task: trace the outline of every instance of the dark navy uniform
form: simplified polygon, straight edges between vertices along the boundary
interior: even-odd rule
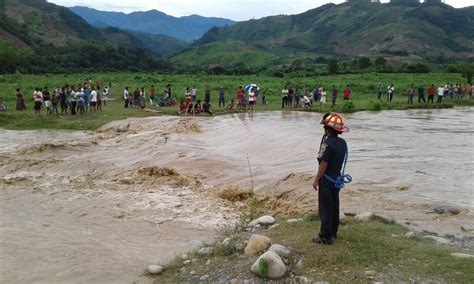
[[[329,181],[325,176],[321,180],[319,185],[318,200],[319,213],[321,222],[320,239],[329,241],[333,238],[337,238],[337,234],[339,222],[339,189],[336,188],[333,182]],[[330,136],[322,141],[317,159],[320,165],[322,161],[326,161],[328,165],[325,175],[328,175],[331,179],[335,180],[341,173],[342,168],[347,150],[347,145],[344,139],[336,136]]]

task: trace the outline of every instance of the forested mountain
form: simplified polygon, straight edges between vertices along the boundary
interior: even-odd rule
[[[117,27],[126,30],[157,35],[167,35],[182,40],[191,42],[198,39],[211,28],[215,26],[219,27],[234,24],[235,22],[231,20],[220,18],[210,18],[194,15],[177,18],[156,10],[141,12],[135,12],[128,14],[117,12],[109,12],[101,11],[85,7],[76,6],[69,9],[83,18],[89,23],[95,26],[102,27],[106,26]]]
[[[167,55],[187,47],[187,43],[164,36],[158,36],[132,33],[115,28],[107,28],[99,29],[92,26],[80,17],[66,8],[49,3],[44,0],[0,0],[0,73],[13,72],[17,70],[24,72],[56,72],[87,69],[128,70],[167,70],[170,66],[162,59],[158,58],[158,55]]]
[[[390,60],[422,60],[426,62],[446,63],[458,60],[467,60],[474,57],[474,18],[473,7],[458,9],[434,0],[421,4],[415,0],[392,0],[389,4],[373,3],[369,0],[350,0],[340,5],[328,4],[301,14],[287,16],[281,15],[243,22],[230,26],[212,29],[196,42],[193,48],[174,57],[172,61],[182,64],[193,64],[199,66],[232,66],[243,64],[254,66],[286,64],[302,59],[312,62],[318,59],[338,58],[343,59],[365,56],[383,56]]]

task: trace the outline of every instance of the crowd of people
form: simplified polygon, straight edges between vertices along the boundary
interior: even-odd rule
[[[467,85],[445,83],[447,84],[442,84],[437,87],[433,84],[427,88],[420,86],[416,87],[412,84],[409,85],[406,91],[407,101],[408,104],[413,104],[414,98],[416,95],[418,98],[418,103],[433,103],[436,96],[436,103],[442,103],[443,99],[458,100],[462,100],[466,97],[472,98],[474,90],[474,85],[465,84]],[[382,84],[378,82],[377,89],[377,98],[381,100],[384,93],[386,94],[386,99],[388,103],[392,103],[395,91],[395,88],[393,84],[391,84],[386,87],[386,91]]]
[[[312,108],[314,104],[319,104],[320,108],[327,106],[327,91],[321,86],[317,85],[311,90],[306,84],[303,88],[301,93],[297,90],[295,90],[291,87],[285,86],[282,91],[282,108],[287,108],[292,107],[297,108],[301,107],[306,108]],[[338,89],[334,84],[330,91],[331,106],[335,107],[339,93]],[[349,101],[352,91],[347,84],[343,91],[343,101]]]
[[[32,94],[34,105],[33,107],[35,115],[41,115],[42,109],[45,109],[47,115],[75,115],[79,114],[82,115],[88,112],[102,111],[102,105],[106,105],[110,92],[111,84],[101,89],[100,81],[97,81],[94,86],[91,81],[86,80],[83,84],[75,85],[66,85],[63,87],[58,87],[50,91],[47,86],[43,88],[36,87]],[[20,89],[16,89],[16,109],[19,111],[24,111],[27,109],[24,97]]]
[[[33,93],[34,111],[37,116],[44,108],[47,114],[52,115],[78,114],[82,115],[88,112],[102,111],[102,106],[107,104],[111,88],[111,84],[102,88],[100,81],[96,81],[95,86],[89,79],[77,85],[66,85],[61,88],[56,88],[51,91],[47,87],[35,89]],[[198,99],[198,91],[196,86],[187,87],[184,93],[184,98],[177,103],[170,84],[168,84],[163,91],[162,95],[158,95],[154,84],[147,91],[144,87],[136,88],[132,93],[127,86],[123,92],[124,108],[144,109],[149,101],[150,106],[163,107],[178,105],[178,113],[183,115],[214,114],[211,103],[211,90],[206,88],[203,99]],[[353,92],[348,84],[341,91],[334,85],[328,90],[317,84],[312,90],[305,84],[303,88],[295,88],[291,86],[285,86],[281,92],[281,108],[313,108],[316,104],[321,109],[326,107],[329,101],[331,107],[336,106],[339,94],[342,93],[343,101],[350,101]],[[407,104],[413,104],[416,95],[419,103],[434,103],[435,99],[437,103],[442,103],[443,99],[462,100],[466,97],[472,97],[474,89],[473,85],[451,84],[447,83],[437,87],[433,84],[426,88],[422,86],[416,87],[411,83],[403,94],[407,95]],[[229,112],[253,112],[256,104],[268,105],[267,98],[257,85],[252,84],[245,87],[239,86],[230,102],[226,103],[226,92],[223,86],[218,91],[218,108],[224,108]],[[376,87],[378,100],[383,100],[385,96],[388,103],[392,103],[396,92],[395,84],[390,84],[385,87],[379,82]],[[25,98],[18,88],[16,94],[16,109],[20,111],[26,110]]]

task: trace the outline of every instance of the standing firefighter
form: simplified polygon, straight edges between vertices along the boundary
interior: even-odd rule
[[[318,203],[321,226],[319,237],[313,239],[314,243],[331,245],[337,236],[339,221],[339,191],[344,187],[344,183],[349,183],[352,179],[349,175],[345,175],[344,172],[348,154],[348,148],[345,140],[339,137],[339,135],[350,130],[344,124],[342,117],[338,114],[326,114],[323,119],[322,123],[325,131],[318,155],[319,168],[313,183],[313,187],[318,193]]]

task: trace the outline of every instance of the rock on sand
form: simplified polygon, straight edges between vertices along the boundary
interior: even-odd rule
[[[288,258],[288,257],[290,254],[290,250],[284,246],[277,244],[273,244],[269,249],[268,251],[271,251],[276,253],[281,257]]]
[[[266,215],[256,219],[249,223],[248,227],[254,227],[258,225],[259,224],[264,226],[268,226],[273,224],[277,221],[271,216]]]
[[[287,268],[278,254],[272,251],[268,251],[259,257],[256,262],[252,265],[251,270],[253,273],[261,277],[264,277],[272,279],[278,279],[284,276],[286,273]],[[263,261],[266,263],[267,267],[266,275],[262,275],[260,269],[260,262]]]
[[[213,251],[213,247],[202,247],[204,248],[199,249],[197,253],[201,256],[209,256]]]
[[[265,236],[261,235],[254,234],[250,238],[246,248],[245,247],[244,254],[245,256],[249,256],[253,255],[258,254],[265,251],[271,244],[271,239]]]
[[[163,267],[158,265],[150,265],[147,267],[147,271],[151,274],[155,274],[153,275],[159,274],[163,271]]]

